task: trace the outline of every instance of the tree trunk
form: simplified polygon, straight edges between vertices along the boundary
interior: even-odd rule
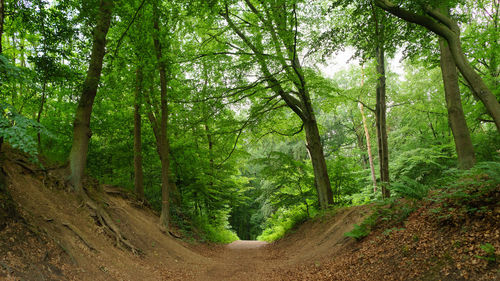
[[[142,152],[141,129],[141,113],[140,111],[142,103],[141,94],[142,96],[142,91],[143,73],[142,66],[138,66],[136,72],[136,85],[134,101],[134,182],[135,192],[138,200],[142,202],[144,199],[143,170],[142,167]]]
[[[0,0],[0,55],[1,55],[3,51],[2,46],[3,24],[4,26],[4,0]],[[1,151],[1,150],[3,142],[3,137],[0,137],[0,153]],[[0,84],[0,89],[2,86],[0,82]],[[1,88],[0,90],[0,95],[1,93]]]
[[[36,121],[39,123],[40,123],[41,117],[46,99],[46,86],[47,82],[46,81],[46,77],[44,77],[44,81],[42,87],[42,94],[39,108]],[[37,132],[37,137],[38,149],[41,154],[42,151],[41,140],[41,136],[40,132]]]
[[[374,189],[374,194],[377,190],[376,177],[373,158],[371,148],[370,136],[364,112],[363,105],[360,103],[358,103],[359,108],[361,113],[362,119],[365,135],[367,146],[367,150],[369,161],[369,162]]]
[[[463,76],[471,88],[474,94],[485,106],[489,115],[493,118],[498,131],[500,131],[500,104],[495,96],[492,92],[486,85],[483,80],[470,64],[465,56],[461,45],[460,34],[460,29],[458,25],[447,13],[443,13],[438,9],[430,8],[426,8],[427,15],[419,15],[398,6],[388,0],[375,0],[376,4],[383,9],[396,16],[406,21],[420,25],[442,37],[447,41],[454,61]]]
[[[486,85],[482,79],[472,67],[465,56],[462,49],[460,40],[457,35],[455,38],[451,38],[447,41],[449,45],[450,50],[456,65],[467,82],[471,86],[472,90],[475,95],[484,105],[489,114],[493,119],[498,130],[500,133],[500,104],[494,95]]]
[[[333,203],[333,195],[330,181],[328,175],[327,168],[322,145],[320,139],[319,131],[317,125],[316,121],[314,118],[304,122],[304,126],[306,134],[306,144],[311,160],[315,177],[316,188],[318,195],[318,200],[321,208],[326,208]]]
[[[280,62],[287,73],[288,77],[293,83],[298,93],[297,97],[284,90],[282,83],[270,71],[267,64],[267,60],[260,49],[262,48],[262,42],[253,43],[234,23],[230,18],[228,5],[226,3],[225,12],[221,14],[226,20],[229,26],[256,55],[257,61],[269,87],[275,94],[280,96],[287,105],[303,122],[306,133],[307,148],[312,162],[315,179],[315,183],[318,194],[318,198],[321,208],[326,209],[331,204],[333,204],[333,196],[322,145],[315,117],[302,68],[299,61],[294,40],[281,40],[290,56],[285,59],[282,52],[276,31],[269,20],[263,20],[269,31],[273,40],[277,54],[280,58]],[[246,1],[247,6],[258,16],[263,17],[250,1]],[[285,32],[294,32],[289,30]],[[291,63],[289,66],[287,60]]]
[[[445,97],[447,106],[449,123],[453,134],[456,149],[458,157],[459,167],[462,169],[469,169],[475,164],[475,157],[472,142],[463,111],[462,107],[457,73],[455,64],[447,43],[444,39],[440,38],[439,42],[441,54],[441,67],[445,93]]]
[[[161,115],[161,119],[159,131],[159,141],[157,140],[160,155],[162,170],[162,206],[160,220],[160,224],[168,230],[170,218],[170,204],[169,200],[170,196],[169,191],[169,142],[167,133],[168,119],[167,82],[166,66],[162,54],[162,48],[159,36],[160,34],[158,8],[157,3],[153,0],[153,24],[154,26],[153,39],[160,77],[160,81],[161,101],[160,105]]]
[[[376,91],[376,108],[375,112],[376,118],[377,135],[378,145],[378,152],[380,167],[380,178],[383,198],[390,198],[389,183],[390,183],[389,172],[389,164],[388,145],[386,123],[386,87],[385,64],[385,47],[384,28],[383,21],[379,21],[375,15],[375,20],[376,44],[375,53],[377,62],[376,69],[378,76]],[[376,10],[372,11],[376,16]]]
[[[2,46],[2,38],[4,27],[3,29],[4,24],[5,6],[4,0],[0,0],[0,53],[1,55],[3,51]]]
[[[70,183],[75,191],[82,191],[82,179],[85,168],[89,142],[91,137],[90,120],[93,104],[96,94],[102,70],[103,57],[105,53],[106,37],[109,28],[112,15],[113,0],[101,0],[97,19],[97,23],[93,35],[93,44],[90,63],[85,81],[84,81],[82,93],[76,110],[74,123],[73,138],[73,143],[69,158],[70,162],[71,174],[69,179]]]
[[[390,198],[390,193],[388,188],[389,182],[388,153],[387,133],[386,126],[386,92],[384,52],[383,48],[379,47],[377,50],[377,72],[379,76],[376,91],[376,120],[378,144],[378,153],[380,165],[380,177],[382,188],[382,194],[383,198]]]

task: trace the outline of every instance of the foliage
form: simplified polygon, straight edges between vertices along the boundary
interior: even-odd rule
[[[283,237],[288,233],[294,229],[309,218],[308,214],[304,210],[303,206],[295,206],[295,208],[283,208],[274,213],[271,217],[266,220],[262,234],[257,237],[257,240],[266,241],[270,242],[275,241]]]
[[[380,199],[380,185],[375,193],[368,164],[367,145],[358,102],[363,102],[376,170],[378,165],[374,110],[378,77],[372,57],[378,42],[383,44],[389,56],[401,52],[411,56],[396,73],[391,72],[392,60],[387,61],[387,118],[392,192],[411,200],[425,198],[429,190],[449,187],[437,192],[443,202],[453,201],[471,212],[480,212],[486,194],[492,194],[499,177],[498,155],[500,138],[484,109],[465,85],[461,87],[462,100],[478,163],[470,172],[457,170],[455,147],[449,126],[435,39],[424,30],[389,17],[368,1],[248,1],[163,1],[159,7],[160,33],[152,29],[153,11],[151,1],[133,0],[115,5],[98,93],[93,106],[87,172],[101,182],[133,189],[134,162],[133,147],[134,93],[138,88],[137,70],[141,68],[144,74],[140,99],[142,148],[145,195],[150,206],[157,211],[161,208],[161,167],[150,117],[161,104],[157,61],[152,37],[158,34],[167,70],[168,133],[172,194],[171,210],[173,223],[188,233],[199,228],[202,239],[223,242],[235,239],[233,231],[242,239],[275,240],[318,212],[317,193],[301,120],[273,90],[267,76],[260,72],[263,62],[289,96],[296,98],[302,81],[306,84],[317,123],[336,205],[357,205],[375,202]],[[40,151],[53,160],[66,161],[72,141],[72,131],[75,109],[87,66],[97,5],[95,1],[26,1],[8,1],[0,58],[0,137],[15,147],[34,156]],[[482,73],[489,88],[498,95],[498,18],[487,16],[498,14],[493,1],[467,1],[453,1],[453,13],[461,22],[464,51],[471,57],[471,64]],[[413,207],[390,202],[389,207],[378,207],[375,217],[354,229],[353,237],[366,236],[375,222],[404,218]],[[324,73],[319,65],[348,45],[355,57],[361,58],[362,67],[353,63],[342,71]],[[237,26],[257,48],[253,50],[234,33],[223,18],[224,2]],[[374,34],[376,21],[385,24],[385,38],[379,38]],[[301,70],[305,82],[299,79],[292,67]],[[420,9],[416,1],[408,1],[408,7]],[[253,3],[256,13],[247,3]]]
[[[42,125],[15,112],[12,106],[4,103],[0,103],[0,137],[14,148],[18,149],[30,155],[34,161],[36,158],[37,153],[38,155],[37,145],[33,137],[33,133],[42,133],[48,136],[51,134]]]
[[[406,198],[412,199],[416,199],[420,200],[424,198],[427,194],[429,190],[429,186],[422,184],[417,181],[405,176],[403,176],[397,181],[391,184],[391,191],[395,191],[399,195]]]
[[[360,225],[355,225],[353,230],[345,233],[344,236],[355,238],[356,240],[360,240],[369,235],[374,228],[383,228],[390,229],[402,223],[417,207],[414,201],[407,202],[391,199],[388,200],[379,202],[373,208],[372,214],[365,219]]]

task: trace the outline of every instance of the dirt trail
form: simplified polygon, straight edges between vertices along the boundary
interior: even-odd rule
[[[268,243],[260,241],[250,241],[236,241],[223,247],[218,251],[212,254],[211,258],[213,263],[205,268],[201,269],[193,280],[205,280],[209,281],[214,280],[237,280],[241,281],[260,280],[267,280],[269,275],[280,265],[284,257],[278,255]]]
[[[191,245],[160,232],[157,215],[138,205],[119,191],[109,192],[106,187],[96,187],[102,191],[95,195],[107,210],[128,241],[142,251],[138,256],[120,246],[99,223],[91,209],[84,207],[75,194],[64,190],[64,170],[42,171],[31,163],[15,160],[6,162],[2,169],[8,179],[7,188],[17,207],[17,211],[22,220],[13,221],[0,231],[0,280],[139,280],[236,280],[240,281],[255,280],[291,280],[283,273],[291,266],[315,262],[336,253],[351,240],[346,240],[342,233],[350,230],[354,223],[359,223],[365,214],[365,208],[354,208],[337,210],[336,214],[323,217],[307,223],[290,236],[277,243],[269,243],[258,241],[236,241],[226,246]],[[17,155],[9,155],[8,159],[16,159]]]

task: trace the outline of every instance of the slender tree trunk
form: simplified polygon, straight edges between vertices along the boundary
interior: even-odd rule
[[[369,161],[370,168],[371,172],[372,182],[373,180],[374,192],[378,191],[377,190],[376,177],[373,158],[371,148],[370,136],[364,112],[364,108],[362,104],[360,102],[358,105],[361,113],[362,119],[365,135],[367,146],[367,150]]]
[[[4,23],[5,9],[5,5],[4,0],[0,0],[0,53],[1,55],[3,51],[2,46],[2,37],[4,29]]]
[[[142,66],[138,66],[136,72],[136,84],[134,102],[134,184],[136,196],[139,201],[144,201],[144,187],[143,180],[142,157],[142,151],[141,128],[141,117],[142,93],[143,73]]]
[[[3,24],[4,26],[4,0],[0,0],[0,55],[1,55],[3,51],[2,46]],[[3,137],[0,137],[0,153],[1,151],[1,150],[3,142]],[[2,84],[0,81],[0,94],[2,94]]]
[[[376,91],[376,111],[375,109],[378,147],[378,153],[380,165],[380,177],[382,193],[382,198],[390,198],[389,184],[390,182],[389,173],[389,166],[388,143],[386,123],[386,86],[385,63],[385,39],[383,19],[385,15],[382,14],[382,20],[377,18],[377,12],[373,6],[374,21],[375,20],[376,46],[375,51],[377,64],[376,69],[378,76]]]
[[[44,77],[44,79],[42,87],[42,94],[39,108],[36,121],[39,123],[40,123],[41,117],[46,99],[46,86],[47,82],[46,81],[46,77]],[[37,134],[37,138],[38,148],[39,152],[42,152],[41,139],[41,135],[39,131]]]
[[[214,164],[213,145],[212,136],[209,129],[207,122],[205,124],[205,129],[207,136],[208,145],[209,153],[209,175],[210,179],[209,184],[210,187],[213,187],[214,183],[213,180],[215,175],[214,174]]]
[[[462,169],[469,169],[475,164],[475,158],[474,151],[470,135],[465,118],[462,107],[457,73],[455,64],[447,43],[444,39],[440,38],[439,42],[441,54],[441,67],[448,113],[448,119],[453,135],[458,158],[459,166]]]
[[[75,115],[73,135],[73,143],[69,158],[70,162],[71,174],[69,180],[74,190],[78,191],[82,191],[82,179],[85,168],[89,142],[91,137],[90,120],[93,104],[96,94],[102,70],[103,59],[105,52],[106,36],[109,29],[112,12],[113,0],[101,0],[96,25],[93,36],[93,46],[88,70],[86,78],[83,84],[83,88],[82,92]]]
[[[162,206],[160,220],[160,224],[168,230],[169,227],[170,215],[169,167],[169,142],[167,133],[168,119],[167,87],[167,76],[165,63],[163,59],[161,43],[159,37],[160,33],[159,24],[159,13],[157,4],[154,0],[153,5],[153,24],[154,26],[153,39],[160,77],[160,81],[161,101],[160,105],[161,113],[161,119],[159,131],[159,139],[158,143],[162,169],[161,176],[162,174]]]

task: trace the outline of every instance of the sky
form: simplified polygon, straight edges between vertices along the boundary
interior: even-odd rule
[[[353,55],[355,51],[352,47],[347,47],[344,51],[334,54],[331,58],[326,61],[326,64],[319,64],[318,66],[320,70],[325,76],[329,78],[333,78],[336,73],[340,71],[348,69],[352,65],[359,65],[359,59],[350,59]],[[400,61],[402,57],[402,52],[398,51],[393,59],[389,59],[387,67],[389,67],[391,71],[396,73],[400,75],[400,79],[402,79],[404,74],[404,70],[403,65]]]

